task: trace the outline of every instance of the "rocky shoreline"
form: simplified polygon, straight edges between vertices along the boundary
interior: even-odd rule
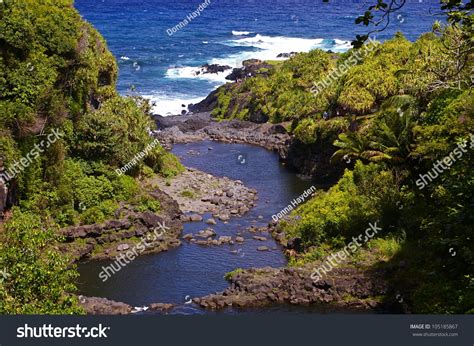
[[[284,153],[287,149],[291,138],[282,124],[271,124],[267,123],[259,124],[235,119],[227,121],[218,121],[211,117],[209,112],[200,113],[180,116],[171,116],[167,117],[155,116],[155,120],[159,129],[155,135],[159,140],[162,145],[169,149],[176,143],[188,143],[206,140],[212,140],[227,143],[242,143],[260,146],[273,151],[281,152],[281,156],[285,156]]]
[[[347,267],[335,268],[324,280],[314,281],[311,277],[312,269],[306,266],[301,268],[255,268],[244,270],[237,270],[228,277],[230,286],[222,292],[198,298],[194,298],[194,302],[204,309],[217,310],[229,307],[248,308],[263,307],[278,304],[302,305],[321,304],[334,309],[347,309],[353,311],[382,311],[386,309],[386,305],[376,298],[385,295],[388,289],[386,282],[383,278],[385,274],[383,270],[371,271]]]
[[[83,260],[90,260],[113,259],[121,253],[133,247],[143,239],[152,237],[154,231],[161,225],[166,226],[166,232],[161,232],[160,236],[147,243],[146,249],[140,253],[144,254],[161,252],[179,246],[181,242],[179,238],[183,228],[181,220],[182,213],[177,204],[171,197],[159,189],[154,189],[149,195],[160,201],[161,208],[159,213],[154,213],[149,211],[137,212],[127,205],[122,205],[115,213],[115,218],[99,224],[73,226],[61,229],[61,234],[64,238],[64,242],[60,246],[60,250],[71,258],[72,262]]]
[[[161,312],[164,313],[168,312],[175,307],[173,304],[159,303],[153,303],[143,307],[133,307],[125,303],[111,300],[105,298],[97,297],[90,297],[80,296],[78,297],[80,305],[85,311],[89,315],[126,315],[135,313],[139,313],[147,311]]]

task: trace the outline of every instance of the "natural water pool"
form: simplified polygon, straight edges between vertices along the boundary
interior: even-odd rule
[[[270,221],[273,215],[280,211],[313,184],[302,179],[280,164],[277,154],[259,147],[243,144],[228,144],[206,141],[195,143],[174,145],[173,153],[180,157],[184,165],[218,176],[226,176],[232,179],[241,180],[245,185],[258,191],[258,204],[242,217],[234,217],[226,224],[219,220],[212,228],[220,235],[235,235],[239,231],[246,240],[243,244],[212,246],[207,247],[193,244],[183,241],[180,247],[160,253],[140,256],[104,283],[98,276],[102,266],[108,265],[111,261],[93,261],[79,264],[80,279],[79,286],[81,294],[88,296],[96,296],[124,302],[134,306],[142,306],[156,302],[171,303],[182,306],[174,310],[178,313],[206,313],[192,304],[184,304],[191,297],[199,297],[225,289],[229,285],[224,278],[225,273],[240,268],[263,267],[267,266],[278,267],[285,266],[287,262],[281,247],[266,233],[267,241],[260,241],[252,239],[253,234],[244,230],[251,226],[264,226]],[[209,226],[203,222],[185,223],[183,234],[196,232]],[[257,246],[267,246],[271,251],[257,251]],[[203,215],[204,220],[212,215]]]

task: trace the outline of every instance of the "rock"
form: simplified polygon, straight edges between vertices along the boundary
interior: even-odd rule
[[[234,192],[230,191],[227,191],[226,194],[226,196],[230,198],[234,196]]]
[[[217,95],[220,90],[221,89],[216,89],[211,92],[205,99],[200,102],[196,104],[192,104],[188,105],[188,107],[189,111],[194,113],[209,112],[213,110],[216,107],[218,99]]]
[[[266,246],[261,246],[257,248],[257,251],[269,251],[269,248]]]
[[[208,229],[200,231],[196,234],[197,237],[204,238],[208,238],[212,237],[216,235],[216,233],[213,229],[209,228]]]
[[[245,240],[243,237],[237,236],[235,239],[236,242],[243,243]]]
[[[277,55],[277,58],[290,58],[296,55],[298,53],[296,52],[292,52],[288,53],[281,53]]]
[[[213,73],[217,74],[218,73],[223,72],[227,70],[232,69],[232,67],[226,65],[210,64],[204,64],[201,68],[196,74],[198,75],[202,73],[202,74]]]
[[[167,311],[171,310],[174,306],[173,304],[159,303],[154,303],[149,305],[150,310],[161,311]]]
[[[201,215],[197,214],[193,214],[189,215],[189,221],[194,222],[201,222],[203,219]]]
[[[260,241],[266,241],[267,239],[266,237],[258,236],[253,236],[253,239]]]
[[[149,227],[150,228],[158,226],[158,224],[162,224],[163,222],[163,218],[151,212],[147,211],[143,213],[142,213],[139,218],[141,219],[145,226]]]
[[[87,314],[92,315],[121,315],[130,314],[133,309],[130,305],[120,302],[109,300],[105,298],[95,297],[89,297],[79,296],[79,304],[83,307]]]
[[[232,237],[230,236],[220,236],[218,239],[219,242],[224,243],[228,243],[232,241]]]
[[[295,250],[298,252],[302,251],[303,250],[302,247],[303,243],[301,238],[296,237],[288,240],[287,244],[287,248],[291,250]]]
[[[226,214],[223,214],[216,217],[222,221],[228,221],[230,220],[230,216]]]
[[[268,75],[269,71],[274,69],[274,66],[261,61],[257,59],[248,59],[243,62],[243,68],[234,68],[230,74],[225,79],[230,80],[236,81],[248,78],[254,76],[258,74]]]
[[[206,220],[206,223],[212,225],[216,225],[217,223],[215,219],[214,218],[210,218]]]
[[[184,234],[183,239],[188,240],[190,240],[194,238],[193,234],[189,233],[185,235]]]
[[[117,246],[117,251],[124,251],[129,249],[131,247],[127,244],[121,244]]]

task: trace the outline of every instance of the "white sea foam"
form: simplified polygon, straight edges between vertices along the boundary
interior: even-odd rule
[[[120,59],[121,60],[127,61],[131,59],[130,58],[126,56],[121,56]]]
[[[238,31],[232,30],[232,34],[235,36],[243,36],[251,34],[253,32],[245,31]]]
[[[246,37],[223,42],[223,44],[235,47],[252,47],[258,49],[254,51],[245,51],[228,55],[224,57],[211,59],[210,64],[227,65],[234,68],[241,67],[244,60],[254,58],[262,60],[284,60],[287,58],[276,58],[280,53],[299,52],[307,52],[313,49],[318,48],[340,52],[346,51],[351,48],[350,42],[337,39],[333,40],[298,38],[276,36],[278,37],[264,36],[258,34],[252,37]],[[166,78],[177,79],[190,78],[194,78],[223,83],[227,82],[224,78],[232,71],[230,70],[216,74],[203,74],[200,67],[186,66],[169,68],[166,74]]]
[[[165,75],[166,78],[175,79],[185,79],[192,78],[206,80],[212,82],[216,82],[222,84],[226,82],[225,78],[232,70],[228,70],[223,72],[215,73],[203,73],[203,67],[198,67],[184,66],[182,67],[176,67],[168,69]]]
[[[159,92],[148,95],[142,95],[143,97],[148,99],[155,103],[155,105],[152,109],[153,113],[158,114],[164,116],[180,114],[182,110],[187,110],[188,105],[192,103],[194,104],[202,101],[205,97],[194,97],[187,95],[183,94],[167,95]],[[185,107],[181,107],[184,103]]]
[[[254,58],[262,60],[284,60],[287,58],[276,58],[280,53],[301,52],[308,52],[313,49],[319,48],[336,52],[344,52],[351,48],[349,41],[335,39],[333,40],[298,38],[278,36],[266,36],[258,34],[254,36],[243,37],[223,42],[223,44],[234,47],[251,47],[256,49],[252,51],[246,50],[238,53],[230,54],[224,57],[211,59],[208,63],[212,64],[227,65],[233,68],[241,67],[244,60]],[[216,87],[229,81],[224,78],[231,73],[230,69],[220,73],[210,73],[202,74],[202,67],[190,66],[169,67],[164,77],[172,79],[198,79],[205,80],[211,83]],[[179,114],[184,108],[180,105],[185,104],[200,102],[204,98],[195,98],[184,95],[171,96],[161,95],[148,96],[158,104],[154,109],[156,113],[164,115],[175,114]],[[238,31],[233,31],[233,35],[241,34],[242,36],[251,34],[250,32]]]

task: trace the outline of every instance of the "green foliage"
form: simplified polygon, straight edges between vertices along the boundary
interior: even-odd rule
[[[243,269],[239,268],[238,268],[234,270],[225,274],[224,278],[229,281],[233,278],[232,277],[238,274],[243,272]]]
[[[341,236],[345,239],[349,239],[360,234],[368,227],[369,223],[373,223],[379,220],[385,233],[397,225],[394,221],[400,214],[396,204],[401,197],[397,184],[391,172],[381,170],[376,164],[364,165],[358,161],[353,172],[348,170],[336,185],[330,188],[327,192],[321,191],[312,199],[297,209],[293,214],[297,217],[282,227],[293,236],[301,237],[307,247],[320,244],[328,239]]]
[[[246,79],[243,83],[232,86],[222,86],[218,93],[218,103],[213,115],[220,118],[233,118],[248,119],[250,114],[261,114],[274,122],[289,120],[311,116],[328,108],[328,100],[322,96],[311,92],[315,82],[336,63],[331,59],[331,55],[321,50],[314,50],[306,54],[298,54],[291,59],[275,65],[275,70],[270,70],[268,77],[261,75]]]
[[[0,314],[77,314],[83,312],[77,305],[77,299],[70,293],[75,291],[74,281],[77,275],[71,266],[67,258],[63,257],[55,248],[57,244],[54,230],[44,223],[39,217],[29,213],[25,213],[15,210],[14,216],[6,225],[6,238],[0,245],[0,268],[3,268],[8,275],[0,281]]]
[[[135,203],[137,203],[137,205],[136,210],[140,212],[150,211],[154,212],[158,212],[160,210],[161,206],[159,202],[153,198],[147,195],[141,195],[135,198]]]
[[[332,143],[340,133],[347,131],[349,127],[349,123],[347,119],[339,117],[327,120],[314,120],[310,118],[304,119],[300,121],[294,130],[294,135],[301,141],[306,144],[313,144],[319,141],[321,142]]]
[[[196,197],[195,196],[194,192],[193,192],[189,190],[184,190],[180,192],[180,195],[183,197],[192,199]]]
[[[151,151],[146,157],[145,162],[148,166],[153,168],[154,171],[159,173],[165,177],[172,177],[184,171],[185,169],[176,156],[168,152],[160,146],[155,146]]]
[[[339,139],[334,142],[334,146],[341,148],[333,154],[333,159],[337,159],[350,157],[368,160],[375,162],[386,162],[393,166],[402,164],[406,162],[411,154],[411,148],[414,142],[413,135],[413,128],[415,124],[415,118],[417,114],[417,107],[416,102],[411,96],[405,95],[391,97],[382,104],[380,112],[370,120],[369,126],[363,131],[351,133],[343,133],[339,135]]]
[[[75,269],[60,254],[55,234],[61,226],[98,223],[113,217],[121,202],[135,203],[138,210],[160,211],[160,203],[147,195],[132,176],[151,173],[145,163],[155,171],[166,176],[177,174],[184,169],[176,157],[163,148],[148,135],[155,125],[150,117],[150,104],[139,97],[120,97],[115,90],[118,69],[116,62],[104,39],[74,8],[72,0],[6,0],[0,2],[0,167],[8,169],[17,161],[28,154],[55,128],[64,134],[61,139],[41,150],[28,166],[7,183],[18,198],[18,206],[6,225],[6,239],[0,239],[0,267],[5,266],[11,275],[8,281],[0,282],[0,313],[80,313],[72,294],[76,288],[71,284],[76,276]],[[119,176],[115,171],[143,152],[143,156],[126,175]]]

